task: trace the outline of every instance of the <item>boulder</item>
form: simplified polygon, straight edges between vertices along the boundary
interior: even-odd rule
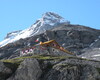
[[[3,62],[0,62],[0,80],[5,80],[12,74],[12,70],[9,68],[5,66]]]
[[[40,75],[41,77],[42,71],[40,68],[38,61],[35,59],[25,59],[19,66],[15,73],[16,74],[14,74],[9,78],[6,80],[39,80]]]

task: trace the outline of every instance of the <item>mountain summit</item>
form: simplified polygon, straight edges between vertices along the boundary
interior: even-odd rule
[[[0,80],[100,80],[100,30],[94,29],[86,26],[71,24],[63,18],[57,14],[50,12],[46,12],[48,13],[43,14],[41,18],[36,21],[32,26],[24,30],[20,31],[15,31],[7,34],[7,35],[4,41],[1,42],[0,45],[4,47],[1,47],[0,50]],[[39,42],[38,41],[42,41],[39,45]]]
[[[55,27],[54,25],[61,24],[61,23],[70,24],[70,22],[66,20],[62,17],[55,13],[51,12],[47,12],[43,14],[42,17],[43,18],[38,19],[32,26],[26,29],[21,31],[11,32],[9,37],[7,34],[7,36],[1,43],[0,41],[0,45],[1,47],[6,45],[6,44],[14,42],[22,38],[22,39],[36,35],[37,35],[46,31],[47,30],[49,30]]]

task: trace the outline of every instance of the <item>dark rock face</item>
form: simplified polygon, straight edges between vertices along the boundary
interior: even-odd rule
[[[0,80],[6,80],[6,78],[7,78],[12,74],[12,70],[9,68],[5,66],[3,62],[0,62]]]
[[[53,67],[54,68],[50,70],[46,76],[44,80],[93,80],[100,79],[99,74],[96,69],[90,66],[86,66],[76,65],[60,64],[57,64],[57,65]]]
[[[40,68],[38,61],[35,59],[27,59],[23,61],[18,68],[13,76],[12,76],[8,79],[6,80],[39,80],[39,78],[41,75],[42,74],[42,70]]]
[[[31,58],[26,59],[22,62],[20,64],[14,73],[7,78],[7,77],[4,79],[0,74],[0,80],[96,80],[100,80],[100,62],[95,61],[91,61],[78,58],[72,57],[68,58],[55,60],[50,59],[52,60],[33,59]],[[0,70],[1,72],[3,71],[2,66],[0,66]],[[1,62],[0,64],[2,64]],[[7,68],[6,70],[8,70]]]

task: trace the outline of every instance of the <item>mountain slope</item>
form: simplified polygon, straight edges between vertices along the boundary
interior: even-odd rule
[[[31,47],[39,43],[34,41],[36,41],[37,37],[38,38],[43,42],[51,40],[56,40],[60,45],[61,46],[77,55],[79,55],[84,54],[84,55],[80,57],[83,57],[88,55],[86,54],[89,49],[90,49],[90,50],[94,48],[100,48],[100,30],[97,30],[86,26],[69,24],[69,22],[68,21],[64,21],[62,17],[61,17],[56,14],[56,16],[53,12],[53,14],[49,12],[47,13],[45,13],[42,18],[37,21],[30,27],[29,28],[22,31],[10,33],[8,36],[3,42],[4,43],[8,44],[8,45],[1,47],[0,50],[0,57],[1,59],[6,58],[11,58],[18,57],[20,54],[21,49],[28,47]],[[92,51],[89,52],[87,53],[91,55],[90,52]],[[39,24],[39,23],[42,25],[41,27]],[[98,53],[100,53],[99,50],[98,51],[97,49]],[[10,42],[12,41],[14,43],[11,43]],[[42,23],[43,21],[43,25]],[[51,22],[52,24],[50,24]],[[51,25],[53,24],[53,26]],[[14,41],[15,39],[15,43]],[[99,60],[98,58],[97,60]],[[10,39],[11,38],[13,39]],[[95,54],[96,56],[96,53]]]
[[[81,55],[79,54],[84,54],[84,52],[82,50],[86,49],[84,48],[89,48],[92,43],[97,39],[98,39],[99,34],[100,36],[100,31],[95,29],[90,28],[85,26],[79,25],[71,25],[73,24],[65,25],[63,22],[62,24],[56,25],[55,25],[53,29],[49,30],[48,30],[45,32],[41,34],[26,38],[27,39],[21,39],[13,43],[11,43],[1,48],[0,49],[0,58],[11,58],[18,57],[20,53],[20,50],[27,47],[31,47],[37,44],[39,42],[35,42],[35,41],[37,38],[42,39],[40,40],[44,42],[50,40],[55,40],[61,45],[59,46],[63,46],[66,49],[74,53],[74,54]]]
[[[16,34],[18,34],[22,31],[20,30],[18,31],[16,31],[8,33],[4,40],[1,42],[0,43],[0,47],[1,47],[7,44],[16,36],[18,35]]]
[[[63,18],[57,14],[52,12],[45,12],[47,13],[43,14],[42,18],[41,18],[38,20],[30,27],[17,33],[16,31],[16,35],[11,35],[8,37],[6,37],[6,39],[4,41],[0,42],[0,45],[1,47],[9,43],[15,42],[16,41],[22,38],[22,39],[36,35],[44,32],[47,30],[49,30],[55,27],[53,26],[55,25],[63,23],[67,24],[71,23],[70,22],[66,20],[63,19],[65,18]]]
[[[14,59],[4,60],[0,61],[0,80],[100,80],[100,63],[99,61],[95,61],[87,60],[75,57],[61,56],[45,56],[47,55],[43,56],[43,55],[41,56],[30,56],[22,57]]]

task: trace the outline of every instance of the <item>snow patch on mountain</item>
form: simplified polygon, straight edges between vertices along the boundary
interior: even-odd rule
[[[95,40],[93,41],[95,42],[91,43],[89,47],[92,47],[96,45],[97,44],[99,44],[100,40],[100,36],[97,36],[99,37]]]
[[[91,49],[87,49],[86,52],[80,55],[79,56],[79,57],[89,59],[93,60],[97,60],[100,61],[100,48],[89,48]]]
[[[21,32],[21,30],[17,31],[15,31],[8,33],[6,37],[5,38],[5,39],[9,38],[13,37],[12,38],[17,35],[17,34]]]
[[[100,56],[100,54],[97,54],[95,55],[92,56],[95,57]]]
[[[38,19],[32,26],[24,30],[18,32],[14,32],[10,34],[9,35],[9,36],[5,38],[6,39],[1,42],[0,43],[0,47],[7,45],[6,44],[14,42],[22,38],[24,39],[25,38],[40,34],[46,31],[47,30],[49,30],[55,27],[54,25],[62,23],[70,24],[70,22],[66,20],[62,17],[55,13],[51,12],[45,12],[47,13],[43,14],[42,18]]]

